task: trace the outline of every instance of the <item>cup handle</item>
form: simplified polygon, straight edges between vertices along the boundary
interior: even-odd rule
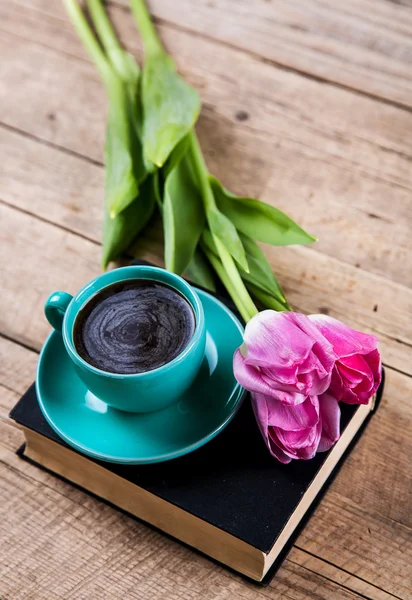
[[[62,291],[56,291],[50,295],[45,304],[44,310],[46,318],[54,329],[61,332],[62,330],[63,319],[68,306],[74,296]]]

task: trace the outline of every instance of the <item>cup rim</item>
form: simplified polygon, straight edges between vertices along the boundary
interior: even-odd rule
[[[71,357],[76,363],[97,375],[117,379],[155,377],[179,364],[197,345],[203,334],[205,326],[205,320],[203,306],[194,288],[180,276],[162,268],[148,265],[128,265],[102,274],[89,281],[74,295],[65,313],[62,326],[62,335],[65,347]],[[126,270],[133,270],[142,273],[147,273],[147,277],[135,277],[138,278],[151,280],[150,274],[156,273],[167,279],[178,280],[184,289],[184,293],[169,281],[153,279],[171,287],[183,295],[190,304],[195,312],[195,330],[189,342],[182,351],[173,359],[165,364],[150,370],[139,373],[115,373],[97,368],[89,363],[79,355],[73,341],[73,327],[79,311],[92,297],[111,285],[132,279],[120,277],[114,281],[109,282],[101,287],[95,292],[87,296],[76,312],[70,332],[67,331],[69,315],[73,308],[75,302],[92,287],[96,282],[109,273],[124,274]]]

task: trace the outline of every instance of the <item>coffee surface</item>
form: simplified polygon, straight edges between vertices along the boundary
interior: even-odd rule
[[[157,282],[136,279],[113,284],[96,294],[79,312],[74,325],[73,338],[77,352],[88,363],[104,371],[122,374],[140,373],[154,369],[171,361],[183,351],[193,335],[195,327],[195,318],[193,309],[189,303],[179,292],[168,286]]]

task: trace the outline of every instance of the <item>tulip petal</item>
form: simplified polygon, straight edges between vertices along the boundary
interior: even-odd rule
[[[319,420],[319,407],[317,397],[312,398],[306,398],[304,402],[296,406],[289,406],[271,397],[266,397],[266,401],[268,414],[268,426],[277,427],[289,431],[298,431],[310,428],[316,425]]]
[[[273,388],[264,381],[261,373],[258,367],[248,364],[238,348],[235,352],[233,360],[233,369],[236,380],[246,389],[253,392],[258,392],[262,394],[273,395]]]
[[[267,384],[285,391],[302,393],[306,395],[316,395],[325,391],[329,387],[332,368],[336,358],[331,345],[305,315],[299,313],[283,312],[279,313],[270,310],[266,310],[253,317],[246,326],[244,337],[244,341],[247,347],[246,364],[260,368]]]
[[[245,329],[244,340],[248,349],[247,356],[248,364],[256,364],[262,367],[272,368],[276,366],[280,371],[283,367],[291,367],[302,362],[310,353],[313,343],[293,322],[290,317],[292,313],[277,312],[272,310],[266,310],[261,312],[248,322]],[[284,375],[287,376],[288,370]]]
[[[294,457],[290,456],[280,448],[277,441],[271,437],[269,439],[269,444],[268,448],[269,448],[271,454],[281,462],[281,463],[286,464],[290,463]]]
[[[313,323],[332,345],[335,353],[340,358],[357,354],[365,354],[377,349],[378,341],[376,337],[372,335],[357,331],[349,327],[340,321],[329,316],[321,314],[315,314],[308,317]]]
[[[321,435],[322,426],[319,420],[317,425],[311,428],[297,432],[293,432],[285,431],[279,428],[271,428],[270,433],[271,438],[277,440],[277,443],[284,452],[293,458],[307,460],[313,458],[317,451]]]
[[[374,350],[365,357],[372,371],[374,378],[374,382],[372,390],[372,395],[374,395],[379,387],[381,383],[382,379],[382,367],[381,358],[380,354],[378,350]]]
[[[282,450],[269,438],[268,425],[268,414],[266,400],[265,396],[262,394],[252,394],[252,406],[258,426],[264,441],[272,456],[284,464],[291,462],[291,458]]]
[[[322,425],[322,432],[319,444],[318,451],[323,452],[329,450],[340,437],[340,417],[341,411],[337,399],[329,393],[324,393],[319,398],[320,417]]]
[[[296,364],[301,364],[308,357],[314,342],[319,337],[317,329],[312,325],[307,317],[298,313],[284,312],[278,312],[271,310],[266,310],[261,312],[248,322],[245,329],[244,340],[248,349],[247,359],[249,364],[257,364],[262,367],[266,366],[272,368],[274,364],[274,359],[279,368],[292,366]]]
[[[281,462],[287,464],[293,459],[310,459],[315,455],[321,438],[322,426],[320,418],[320,409],[317,397],[310,397],[298,406],[286,406],[272,397],[262,394],[252,393],[252,404],[256,420],[265,443],[271,454]]]
[[[342,381],[342,386],[337,398],[349,404],[367,404],[376,391],[380,384],[382,375],[381,370],[381,359],[378,351],[376,349],[367,355],[361,356],[346,357],[336,363],[336,368]]]
[[[378,374],[376,378],[380,383],[380,359],[378,351],[376,350],[364,356],[358,355],[341,359],[339,362],[339,371],[341,375],[351,387],[355,388],[360,391],[371,392],[375,385],[375,378],[374,373]],[[377,364],[379,368],[375,368]]]
[[[379,386],[382,377],[380,356],[377,347],[378,342],[377,337],[354,330],[337,320],[325,315],[310,315],[310,319],[324,336],[328,340],[332,343],[334,351],[337,357],[331,380],[330,391],[337,399],[350,404],[367,404]]]
[[[292,459],[296,459],[296,452],[287,452],[283,447],[277,436],[277,428],[269,428],[269,441],[271,453],[277,458],[280,456],[284,459],[283,460],[279,459],[286,464],[289,463]]]
[[[249,365],[238,348],[234,354],[233,365],[234,374],[236,379],[243,387],[249,391],[276,397],[278,400],[290,405],[296,405],[305,401],[305,396],[298,393],[284,391],[277,388],[270,379],[268,384],[267,378],[263,375],[262,370],[255,366]]]

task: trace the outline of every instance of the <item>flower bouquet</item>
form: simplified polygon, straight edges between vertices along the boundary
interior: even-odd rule
[[[126,254],[134,255],[138,237],[157,211],[163,225],[166,268],[178,274],[186,272],[194,283],[215,292],[216,277],[221,280],[246,323],[243,345],[235,352],[233,367],[236,379],[250,392],[256,421],[271,455],[283,463],[296,459],[310,459],[318,452],[327,451],[340,436],[340,403],[367,404],[376,391],[381,379],[381,364],[376,337],[355,331],[335,319],[322,315],[305,315],[293,312],[258,242],[279,246],[310,243],[316,240],[285,214],[273,206],[252,198],[238,197],[227,190],[208,171],[194,127],[200,111],[200,100],[196,91],[182,79],[160,42],[143,0],[131,0],[131,7],[145,48],[145,60],[141,70],[133,57],[122,48],[100,0],[87,0],[87,8],[97,36],[91,28],[77,0],[63,0],[83,43],[101,75],[108,99],[108,113],[105,155],[106,171],[102,267]]]
[[[340,436],[340,413],[339,402],[354,404],[367,404],[378,388],[381,380],[381,362],[376,337],[353,330],[336,319],[323,315],[306,315],[290,312],[277,312],[266,310],[253,317],[246,326],[243,345],[236,351],[234,359],[234,372],[237,379],[251,394],[254,413],[263,438],[271,454],[283,463],[289,463],[293,459],[311,459],[317,452],[328,451]]]

